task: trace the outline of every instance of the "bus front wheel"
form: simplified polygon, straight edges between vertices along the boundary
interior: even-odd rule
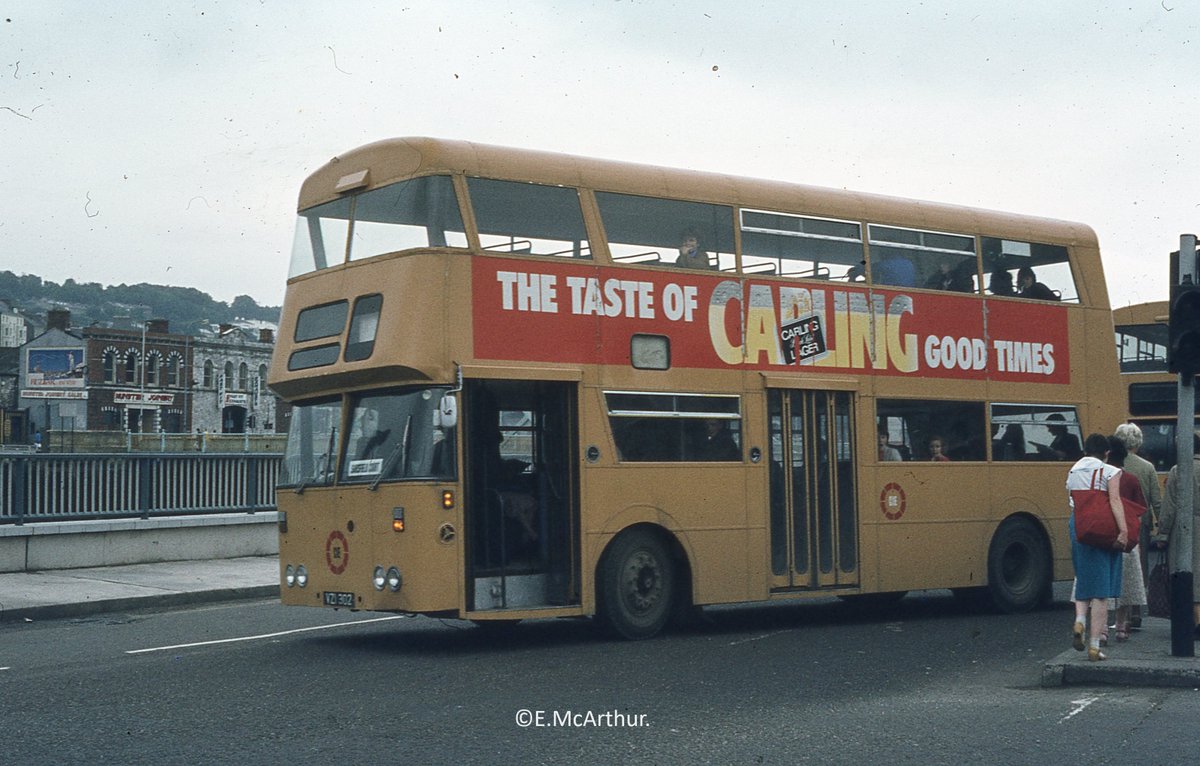
[[[599,570],[597,593],[599,617],[608,632],[624,638],[634,640],[652,637],[661,631],[672,614],[677,586],[674,562],[660,537],[645,529],[633,529],[618,535],[604,555]]]
[[[1040,604],[1051,584],[1052,565],[1048,543],[1036,524],[1028,519],[1015,516],[1003,522],[997,530],[990,545],[988,559],[988,590],[996,610],[1005,613],[1019,613],[1031,610]]]

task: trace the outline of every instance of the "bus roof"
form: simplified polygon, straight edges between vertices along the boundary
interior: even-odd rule
[[[1114,324],[1119,326],[1126,325],[1143,325],[1160,323],[1165,324],[1169,309],[1167,301],[1155,301],[1115,308],[1113,312]]]
[[[979,231],[1016,240],[1089,247],[1096,247],[1096,233],[1086,224],[953,205],[777,181],[574,156],[565,154],[422,137],[406,137],[377,141],[336,156],[305,179],[299,198],[300,211],[336,198],[346,191],[377,187],[415,176],[460,173],[472,176],[586,188],[668,198],[731,204],[742,207],[801,212],[812,215],[946,231]]]

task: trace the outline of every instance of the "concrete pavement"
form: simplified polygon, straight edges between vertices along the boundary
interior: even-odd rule
[[[39,572],[0,573],[0,622],[20,620],[48,619],[145,608],[155,608],[238,599],[277,596],[279,591],[279,558],[273,555],[216,559],[166,562],[105,567],[48,570]]]
[[[238,599],[278,597],[279,587],[278,557],[273,555],[56,570],[40,572],[0,573],[0,622],[49,619],[146,608],[158,608]],[[1127,642],[1113,642],[1108,648],[1109,661],[1089,663],[1086,653],[1072,650],[1065,620],[1062,641],[1063,651],[1045,662],[1042,673],[1042,686],[1079,685],[1104,685],[1200,688],[1200,659],[1171,656],[1170,621],[1149,616]]]
[[[1200,688],[1200,658],[1171,656],[1171,628],[1169,619],[1148,617],[1144,618],[1142,628],[1132,633],[1130,640],[1123,642],[1111,641],[1105,651],[1109,657],[1107,661],[1094,662],[1088,661],[1086,651],[1076,651],[1070,646],[1069,615],[1063,625],[1063,652],[1047,661],[1043,667],[1042,686],[1079,685],[1093,686],[1100,685]]]

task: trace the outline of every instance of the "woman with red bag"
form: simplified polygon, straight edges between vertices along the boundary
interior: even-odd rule
[[[1122,551],[1128,539],[1125,516],[1119,493],[1119,468],[1104,463],[1109,447],[1108,437],[1094,432],[1086,438],[1084,449],[1085,455],[1071,467],[1066,483],[1072,514],[1069,523],[1073,562],[1076,576],[1075,589],[1075,622],[1072,629],[1073,647],[1081,652],[1084,648],[1084,635],[1089,615],[1091,619],[1087,648],[1089,661],[1107,660],[1107,655],[1100,650],[1101,635],[1107,628],[1108,598],[1120,598],[1122,579]],[[1114,548],[1107,550],[1079,543],[1076,538],[1073,491],[1100,491],[1106,494],[1119,531]]]

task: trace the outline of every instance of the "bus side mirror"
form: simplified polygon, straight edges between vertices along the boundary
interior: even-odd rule
[[[435,413],[435,426],[443,428],[454,428],[457,424],[457,406],[455,397],[449,394],[445,394],[440,400],[438,409]]]

